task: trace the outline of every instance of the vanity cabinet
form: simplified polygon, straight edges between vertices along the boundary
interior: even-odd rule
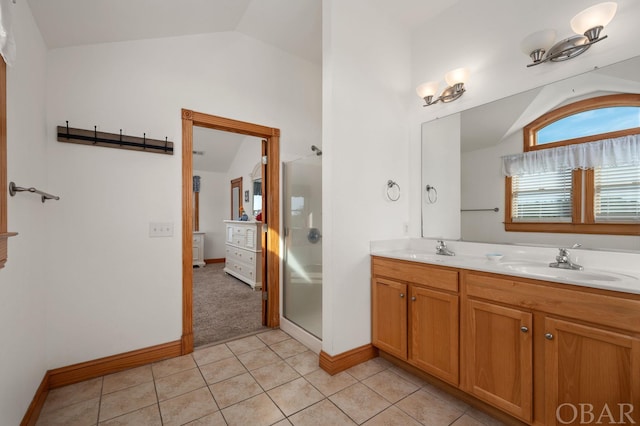
[[[459,366],[458,360],[459,304],[457,271],[408,262],[383,259],[374,257],[372,261],[372,337],[373,345],[441,379],[457,386]]]
[[[410,332],[409,359],[413,365],[437,377],[454,385],[458,385],[459,357],[458,345],[459,339],[459,296],[457,295],[413,285],[410,290],[411,297],[409,302],[411,306],[410,322],[411,326]]]
[[[474,397],[528,424],[543,425],[580,424],[581,419],[594,424],[640,424],[640,295],[575,286],[492,273],[444,267],[372,255],[372,342],[381,351],[446,382]]]
[[[464,364],[467,370],[467,381],[462,388],[477,397],[523,420],[530,421],[532,416],[533,384],[533,344],[531,336],[533,321],[531,312],[476,300],[465,301],[466,324],[465,322]]]
[[[408,355],[407,348],[407,343],[408,339],[407,332],[407,284],[393,280],[378,277],[374,277],[372,284],[372,339],[375,346],[401,359],[406,360]]]
[[[586,403],[592,404],[593,423],[601,417],[605,420],[598,423],[640,424],[640,338],[630,334],[610,331],[596,326],[582,324],[562,319],[545,318],[545,391],[547,424],[555,424],[558,418],[566,425],[574,416],[573,408]]]
[[[640,342],[640,298],[620,293],[564,286],[559,284],[486,273],[464,271],[462,275],[464,299],[463,320],[462,363],[466,366],[461,389],[529,423],[542,424],[574,424],[571,420],[577,412],[576,424],[580,423],[581,410],[593,408],[594,423],[604,411],[606,421],[607,409],[620,420],[621,410],[634,406],[634,410],[628,414],[636,423],[640,422]]]

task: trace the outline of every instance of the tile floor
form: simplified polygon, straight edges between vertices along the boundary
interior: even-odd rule
[[[155,363],[56,389],[50,391],[39,418],[37,425],[87,426],[92,425],[240,425],[245,426],[282,425],[446,425],[463,426],[500,425],[498,421],[379,358],[374,359],[332,376],[318,368],[318,356],[281,330],[271,330],[260,334],[197,350],[192,354]]]

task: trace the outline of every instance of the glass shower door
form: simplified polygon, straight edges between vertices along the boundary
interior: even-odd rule
[[[285,318],[318,338],[322,339],[322,197],[321,174],[321,157],[315,155],[286,163],[283,168],[284,194],[283,218],[285,234],[284,280],[283,297],[283,312]]]

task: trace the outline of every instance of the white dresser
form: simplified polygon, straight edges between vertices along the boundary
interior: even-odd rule
[[[257,222],[237,221],[225,220],[225,235],[226,251],[225,266],[224,271],[247,283],[254,289],[261,289],[262,285],[262,249],[261,245],[262,237],[261,233],[262,227],[262,222]]]
[[[205,267],[204,256],[204,242],[205,232],[193,232],[193,261],[192,265],[194,266]]]

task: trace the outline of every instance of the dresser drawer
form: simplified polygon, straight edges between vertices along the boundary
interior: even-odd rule
[[[247,264],[253,267],[255,267],[258,257],[261,253],[242,249],[237,247],[227,246],[226,249],[226,258],[239,262]]]
[[[255,265],[251,266],[243,263],[228,259],[225,263],[226,268],[227,272],[232,273],[240,278],[247,278],[250,283],[255,283],[260,281],[261,269],[256,269]]]

